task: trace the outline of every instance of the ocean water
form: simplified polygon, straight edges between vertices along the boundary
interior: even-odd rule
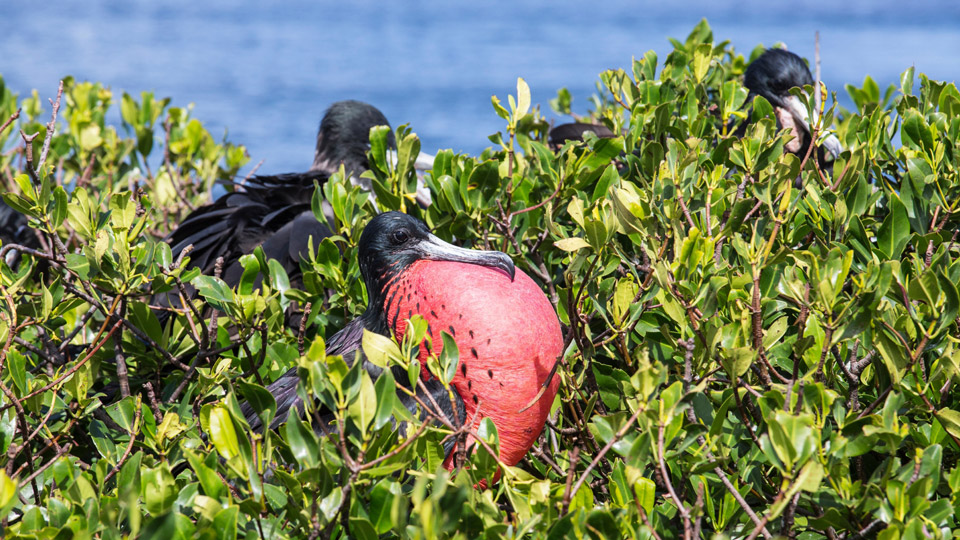
[[[490,95],[506,98],[522,75],[530,85],[533,99],[552,118],[548,102],[562,86],[571,90],[574,111],[585,112],[599,73],[606,68],[630,67],[631,58],[653,48],[663,58],[670,47],[667,37],[683,39],[702,17],[709,19],[716,41],[729,40],[745,55],[756,45],[784,41],[792,51],[813,59],[815,30],[821,32],[822,80],[844,100],[843,83],[859,83],[869,74],[884,87],[910,65],[936,79],[955,80],[960,69],[960,1],[934,0],[910,4],[886,0],[772,2],[768,0],[660,2],[648,1],[567,2],[414,0],[401,2],[358,0],[347,2],[295,0],[281,3],[220,0],[87,0],[83,2],[2,0],[0,4],[0,72],[11,90],[24,94],[36,87],[45,98],[54,96],[59,78],[65,75],[104,82],[118,92],[150,90],[178,105],[195,104],[194,113],[214,134],[248,146],[252,166],[263,159],[262,174],[302,170],[310,166],[318,121],[328,104],[341,99],[361,99],[380,107],[394,126],[409,122],[428,152],[446,148],[475,153],[490,145],[487,136],[505,128],[490,106]]]

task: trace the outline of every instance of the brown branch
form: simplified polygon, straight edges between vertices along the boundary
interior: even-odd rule
[[[32,182],[35,187],[40,185],[40,180],[33,164],[33,152],[32,143],[40,133],[38,132],[28,136],[20,129],[20,135],[24,142],[24,154],[26,161],[26,169],[30,177]]]
[[[99,341],[96,345],[89,350],[84,358],[80,360],[58,378],[43,387],[32,392],[19,401],[23,401],[32,398],[49,390],[62,382],[73,374],[81,367],[112,337],[114,333],[121,325],[124,320],[118,320],[103,339]],[[11,403],[0,407],[1,412],[13,406]],[[105,327],[109,319],[103,323]],[[103,327],[100,331],[103,332]]]
[[[771,385],[770,372],[767,367],[764,349],[762,342],[762,313],[760,287],[760,270],[754,266],[752,301],[751,310],[752,330],[753,346],[760,358],[765,361],[761,363],[760,370],[761,380],[767,389]]]
[[[697,228],[688,210],[683,196],[680,190],[679,186],[677,186],[677,191],[676,196],[679,203],[681,209],[688,223],[691,228]]]
[[[21,482],[22,484],[31,483],[41,474],[47,469],[59,460],[59,458],[66,454],[70,449],[73,444],[68,442],[58,451],[56,455],[45,463],[40,467],[32,472],[28,477]],[[39,498],[39,493],[34,494]]]
[[[625,424],[603,448],[597,454],[585,470],[575,485],[570,495],[571,499],[582,485],[589,474],[597,465],[607,452],[608,453],[614,444],[623,437],[639,416],[645,409],[641,407],[631,416]],[[564,513],[566,513],[566,507]]]
[[[301,318],[299,325],[297,342],[299,355],[302,357],[305,354],[304,339],[307,322],[312,308],[312,303],[307,302],[303,310],[303,315]]]
[[[564,494],[562,502],[562,507],[561,514],[567,514],[569,510],[569,506],[576,491],[582,481],[578,483],[576,487],[573,487],[573,479],[576,474],[576,467],[579,461],[580,446],[573,446],[570,452],[568,468]]]
[[[0,137],[3,133],[9,125],[19,118],[21,111],[19,107],[0,127]]]
[[[657,447],[659,470],[671,498],[682,518],[684,532],[683,534],[684,540],[692,540],[692,526],[689,511],[678,496],[671,482],[668,469],[665,462],[664,439],[665,424],[661,422],[658,429],[658,436]]]
[[[360,464],[359,469],[362,471],[373,467],[396,456],[411,444],[415,440],[427,429],[429,422],[424,421],[413,435],[409,437],[395,449],[371,461]]]
[[[125,398],[130,396],[130,387],[126,362],[122,345],[122,340],[119,335],[114,341],[114,355],[116,366],[116,372],[118,379],[120,390],[121,398]],[[118,315],[121,319],[125,317],[125,302],[121,301],[118,311]]]
[[[37,164],[37,171],[41,170],[44,166],[49,152],[51,142],[55,132],[56,121],[60,106],[64,84],[62,79],[58,87],[57,97],[55,102],[51,100],[52,110],[50,122],[46,125],[47,130],[42,149],[39,162]]]
[[[831,345],[834,330],[832,326],[827,325],[824,338],[823,345],[817,369],[814,375],[814,381],[822,382],[824,378],[824,366],[826,357]]]

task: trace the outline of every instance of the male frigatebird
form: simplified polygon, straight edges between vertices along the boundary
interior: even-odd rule
[[[541,289],[522,270],[516,270],[510,258],[502,252],[473,250],[456,247],[432,235],[424,223],[403,213],[389,212],[374,217],[363,230],[358,247],[358,263],[368,293],[369,305],[364,313],[333,336],[327,343],[327,355],[342,355],[351,365],[360,349],[363,329],[402,339],[408,319],[417,313],[428,321],[433,353],[439,354],[442,349],[441,330],[454,338],[460,353],[460,363],[451,384],[457,413],[445,405],[450,402],[447,391],[427,371],[421,376],[448,419],[478,423],[484,417],[492,418],[499,431],[501,461],[509,465],[517,463],[540,435],[560,382],[550,374],[563,349],[558,317]],[[268,386],[277,401],[277,414],[270,427],[278,427],[293,409],[303,407],[296,390],[298,375],[295,367]],[[244,408],[249,425],[262,430],[261,421],[248,405]],[[375,377],[382,371],[364,359],[364,367]],[[394,367],[396,381],[408,381],[404,371]],[[420,347],[421,365],[425,365],[429,347]],[[413,400],[403,399],[412,412],[416,407]]]
[[[806,64],[798,55],[783,49],[770,48],[748,65],[744,78],[744,86],[750,91],[748,102],[752,103],[754,96],[761,95],[774,107],[779,129],[792,129],[795,138],[786,144],[786,149],[802,158],[807,154],[811,141],[810,124],[806,108],[798,98],[790,93],[791,89],[797,87],[801,89],[807,85],[814,86],[814,80]],[[821,163],[832,162],[844,149],[835,135],[829,134],[822,142],[818,157]],[[746,130],[741,128],[739,136]]]
[[[188,245],[192,245],[190,265],[200,268],[203,273],[212,275],[218,256],[224,259],[222,278],[231,287],[238,283],[243,271],[238,259],[261,245],[267,259],[276,259],[283,266],[295,287],[299,287],[301,256],[307,253],[308,240],[312,237],[315,245],[332,234],[330,228],[333,221],[332,207],[324,200],[323,208],[328,223],[318,221],[311,210],[311,200],[315,183],[322,185],[342,164],[352,183],[370,191],[370,180],[358,178],[368,168],[369,132],[372,127],[390,124],[377,108],[365,103],[351,100],[332,104],[322,119],[317,137],[315,158],[310,171],[269,176],[253,176],[235,191],[225,194],[213,203],[194,210],[167,238],[175,259]],[[422,153],[416,163],[416,168],[425,169],[432,167],[432,156]],[[429,205],[429,192],[425,188],[417,192],[417,201]],[[391,158],[395,159],[396,138],[391,132],[388,137]]]

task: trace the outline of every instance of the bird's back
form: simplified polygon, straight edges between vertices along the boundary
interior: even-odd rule
[[[258,246],[263,246],[266,257],[278,260],[289,273],[298,271],[299,251],[306,246],[306,238],[312,234],[315,242],[330,235],[329,229],[313,217],[310,204],[315,182],[322,184],[328,178],[323,172],[312,172],[253,177],[239,190],[224,195],[211,204],[195,209],[168,237],[175,258],[189,245],[194,246],[190,253],[191,265],[200,269],[205,274],[212,274],[218,257],[224,258],[224,280],[234,286],[231,269],[239,266],[238,260],[243,255],[251,252]]]

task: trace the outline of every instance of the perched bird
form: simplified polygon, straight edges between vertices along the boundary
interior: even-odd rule
[[[4,200],[0,197],[0,240],[4,246],[11,244],[15,244],[34,249],[40,249],[40,243],[36,233],[29,225],[28,218],[8,205]],[[20,258],[20,252],[16,249],[9,249],[4,256],[5,263],[12,268],[16,268]]]
[[[554,127],[549,131],[549,143],[554,152],[569,140],[582,141],[585,132],[590,131],[600,138],[611,138],[615,136],[611,130],[602,124],[584,123],[577,122],[561,124]]]
[[[541,289],[522,271],[516,270],[510,258],[502,252],[470,250],[453,246],[432,235],[424,223],[406,214],[390,212],[373,217],[360,236],[358,261],[368,294],[369,304],[365,312],[332,337],[327,344],[327,354],[343,356],[351,365],[360,349],[363,329],[385,335],[403,336],[408,318],[418,313],[428,322],[432,345],[419,347],[421,366],[431,351],[439,354],[443,346],[441,331],[447,332],[458,345],[460,362],[451,384],[454,404],[438,380],[425,370],[421,378],[449,420],[461,425],[466,419],[476,425],[484,417],[490,417],[497,426],[500,439],[500,460],[510,465],[517,463],[540,435],[560,382],[551,373],[563,349],[558,317]],[[277,400],[277,415],[269,428],[277,428],[291,411],[304,406],[296,392],[298,377],[294,367],[267,388]],[[244,411],[250,426],[261,430],[261,420],[247,404]],[[410,384],[403,369],[392,368],[397,382]],[[376,378],[381,369],[364,359],[364,367]],[[397,392],[411,412],[416,409],[415,401]]]
[[[384,115],[373,106],[357,101],[342,101],[332,104],[322,119],[317,137],[315,160],[308,172],[252,177],[237,190],[224,195],[211,204],[196,209],[167,237],[175,258],[188,246],[192,245],[190,265],[200,268],[203,273],[212,274],[218,257],[224,258],[223,279],[228,285],[235,286],[244,272],[238,259],[261,245],[267,258],[279,261],[295,285],[300,278],[299,258],[307,253],[308,241],[312,237],[315,245],[331,234],[330,227],[333,221],[332,207],[324,200],[323,209],[328,223],[318,221],[311,210],[311,200],[315,182],[321,186],[342,164],[352,183],[371,192],[370,180],[358,178],[368,168],[369,130],[377,125],[389,125]],[[415,164],[419,168],[432,168],[432,156],[422,153]],[[417,200],[429,205],[429,192],[424,188],[418,191]],[[388,137],[391,158],[395,160],[395,137],[391,132]]]
[[[774,107],[779,129],[792,129],[795,138],[786,144],[786,149],[802,158],[807,154],[811,141],[810,124],[806,108],[798,98],[790,93],[791,88],[815,85],[813,78],[806,64],[798,55],[783,49],[771,48],[764,52],[748,66],[744,76],[744,86],[750,91],[748,102],[758,95],[762,96]],[[822,140],[818,158],[821,163],[831,162],[844,150],[835,135],[831,134]],[[745,125],[740,128],[739,136],[745,132]]]

